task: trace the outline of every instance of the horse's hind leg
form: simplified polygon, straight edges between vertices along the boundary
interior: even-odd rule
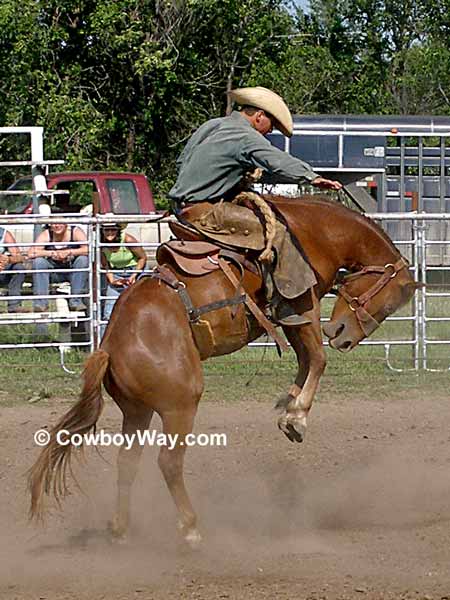
[[[134,412],[129,415],[124,409],[124,414],[122,432],[126,440],[134,439],[129,449],[126,441],[120,448],[117,461],[118,474],[117,487],[117,496],[116,513],[111,524],[111,531],[115,538],[124,539],[128,531],[130,510],[130,497],[131,489],[136,477],[140,457],[143,449],[143,445],[139,443],[136,433],[139,430],[143,431],[148,429],[154,411],[150,409],[141,409],[138,413]]]
[[[167,445],[161,447],[158,463],[178,511],[178,526],[186,542],[192,547],[196,547],[202,539],[197,529],[197,518],[185,487],[183,471],[184,458],[186,449],[186,443],[185,438],[192,430],[196,411],[196,407],[190,410],[182,410],[162,414],[163,430],[167,437]],[[175,443],[171,446],[170,439]]]

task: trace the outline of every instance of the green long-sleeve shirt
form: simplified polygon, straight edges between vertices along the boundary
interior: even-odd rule
[[[209,200],[214,201],[227,195],[242,179],[245,173],[259,167],[275,183],[300,183],[314,180],[318,175],[312,171],[310,165],[276,148],[261,134],[255,130],[244,116],[235,111],[228,117],[217,118],[207,121],[193,134],[177,161],[179,171],[177,181],[169,193],[170,197],[178,201],[193,202]]]

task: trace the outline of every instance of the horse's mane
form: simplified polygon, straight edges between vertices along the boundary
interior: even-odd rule
[[[396,253],[400,254],[398,249],[395,245],[392,240],[383,228],[376,221],[369,217],[361,213],[355,213],[363,220],[371,226],[393,249]],[[355,212],[357,211],[352,211]]]
[[[367,225],[387,243],[396,253],[400,255],[400,252],[394,244],[392,240],[382,227],[375,221],[373,219],[346,206],[323,196],[311,194],[294,197],[278,196],[263,196],[275,204],[294,204],[300,201],[313,205],[323,205],[324,208],[332,209],[334,211],[341,211],[345,213],[350,214],[354,217]]]

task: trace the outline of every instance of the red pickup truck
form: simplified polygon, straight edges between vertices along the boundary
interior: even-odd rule
[[[147,214],[156,212],[152,191],[145,175],[132,173],[96,172],[66,172],[50,174],[46,177],[48,189],[68,189],[70,193],[71,203],[88,204],[93,204],[94,200],[98,200],[98,212],[102,213],[133,214]]]
[[[52,189],[67,190],[70,194],[55,194],[51,204],[69,213],[88,212],[95,206],[97,212],[134,215],[139,214],[155,214],[156,210],[151,189],[146,176],[142,174],[121,172],[69,172],[53,173],[46,176],[47,188]],[[32,177],[23,177],[15,182],[7,191],[30,190],[30,195],[6,195],[0,197],[0,214],[22,214],[33,213],[32,192]],[[143,242],[159,243],[168,239],[170,232],[166,223],[130,224],[127,230]],[[19,224],[10,228],[19,243],[32,242],[33,230],[32,226]],[[41,204],[47,202],[46,198],[40,200]]]
[[[98,201],[98,212],[103,213],[111,212],[126,214],[148,214],[156,211],[151,188],[145,175],[133,173],[99,172],[63,172],[46,175],[47,189],[61,189],[68,190],[70,194],[70,200],[68,204],[69,208],[77,208],[94,203],[96,198]],[[2,213],[17,214],[32,213],[33,209],[30,196],[16,196],[12,195],[3,196],[0,207]],[[8,191],[27,190],[32,190],[32,180],[30,176],[20,178],[10,187]],[[55,205],[59,204],[59,196],[55,195]],[[63,201],[67,204],[67,199],[63,197]]]

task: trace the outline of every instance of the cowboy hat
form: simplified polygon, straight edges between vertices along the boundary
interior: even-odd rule
[[[281,97],[267,88],[260,86],[255,87],[239,88],[229,92],[231,99],[242,106],[252,106],[263,110],[273,116],[277,121],[277,128],[286,136],[291,137],[293,132],[293,121],[289,109]]]

